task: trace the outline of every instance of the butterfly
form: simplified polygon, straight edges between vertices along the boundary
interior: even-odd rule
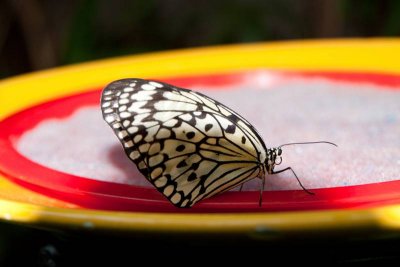
[[[244,184],[251,179],[258,178],[262,180],[259,202],[261,206],[266,174],[275,174],[290,170],[294,175],[302,188],[310,193],[301,183],[294,171],[289,167],[277,171],[273,168],[282,162],[282,146],[268,149],[257,131],[247,120],[231,109],[206,95],[187,89],[177,87],[163,82],[132,78],[113,81],[103,89],[101,97],[101,107],[103,118],[111,127],[121,142],[126,154],[136,165],[141,173],[174,205],[178,207],[190,207],[202,200]],[[333,143],[323,141],[307,143]],[[299,144],[303,143],[290,143],[284,145]]]

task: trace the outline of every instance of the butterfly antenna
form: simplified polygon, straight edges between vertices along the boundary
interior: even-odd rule
[[[278,148],[280,149],[284,146],[295,145],[301,144],[299,145],[306,144],[327,144],[332,145],[336,147],[338,147],[336,144],[328,141],[314,141],[312,142],[297,142],[284,144],[279,146]],[[291,167],[287,167],[287,168],[277,171],[273,171],[272,174],[275,174],[283,172],[289,170],[291,171],[297,180],[301,188],[306,192],[311,195],[314,195],[314,193],[306,189],[302,184],[300,180],[294,171]]]
[[[338,145],[332,142],[326,141],[314,141],[312,142],[301,142],[287,143],[279,146],[279,148],[283,148],[281,147],[291,145],[296,145],[301,144],[299,145],[306,144],[328,144],[332,145],[336,147],[338,147]]]

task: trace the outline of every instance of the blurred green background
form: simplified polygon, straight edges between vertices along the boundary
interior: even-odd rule
[[[128,1],[124,0],[69,0],[0,0],[0,78],[51,67],[114,56],[172,49],[222,44],[280,40],[343,37],[396,36],[400,33],[400,0],[310,0],[306,1],[294,0],[229,0],[207,1],[149,0]]]

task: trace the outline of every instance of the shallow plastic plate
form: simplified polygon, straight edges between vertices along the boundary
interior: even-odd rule
[[[19,154],[14,145],[19,136],[46,118],[66,117],[79,107],[98,104],[100,88],[112,80],[128,77],[151,77],[189,88],[194,84],[202,84],[214,86],[231,86],[264,69],[282,69],[279,73],[282,79],[287,75],[300,75],[304,77],[321,77],[352,82],[368,82],[397,88],[400,83],[399,66],[393,65],[395,51],[400,52],[400,42],[395,40],[345,41],[296,42],[220,47],[152,54],[84,64],[32,74],[6,80],[0,84],[0,96],[2,100],[0,114],[0,163],[0,213],[3,219],[55,227],[80,225],[85,228],[111,229],[121,231],[141,231],[208,232],[213,233],[226,232],[250,235],[264,233],[263,229],[303,233],[313,230],[363,229],[380,224],[384,232],[393,227],[397,229],[398,206],[386,206],[400,203],[400,182],[396,181],[356,186],[315,190],[317,196],[309,196],[300,190],[292,191],[269,192],[265,196],[263,208],[257,207],[258,192],[229,192],[204,201],[192,209],[176,209],[153,189],[96,181],[59,172],[34,163]],[[345,56],[351,56],[351,61]]]

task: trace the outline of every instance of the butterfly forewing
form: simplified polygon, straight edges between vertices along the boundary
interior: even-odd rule
[[[126,79],[112,82],[103,90],[101,102],[103,116],[107,123],[111,126],[123,145],[127,155],[137,166],[141,173],[163,194],[177,207],[190,207],[200,200],[225,191],[256,177],[260,177],[265,174],[264,165],[266,154],[265,145],[254,128],[244,119],[226,106],[202,94],[187,89],[179,88],[164,83],[139,79]]]

